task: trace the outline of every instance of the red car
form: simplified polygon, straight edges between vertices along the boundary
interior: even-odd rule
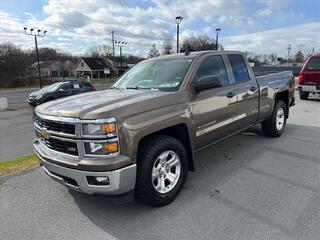
[[[317,94],[315,93],[320,94],[320,55],[316,55],[308,58],[301,71],[300,70],[299,79],[299,85],[298,87],[299,91],[300,99],[305,100],[309,99],[308,98],[310,93]]]

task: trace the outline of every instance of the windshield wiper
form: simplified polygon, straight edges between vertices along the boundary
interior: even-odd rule
[[[137,86],[127,86],[129,87],[125,87],[125,89],[133,89],[137,90],[144,89],[156,89],[154,88],[149,87]]]

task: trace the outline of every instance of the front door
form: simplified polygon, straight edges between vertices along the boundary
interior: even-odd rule
[[[196,136],[195,147],[198,149],[214,142],[234,132],[236,128],[237,112],[237,95],[233,93],[235,88],[234,85],[230,85],[229,77],[224,63],[223,56],[214,54],[212,55],[206,56],[202,59],[200,64],[196,73],[196,80],[203,76],[210,75],[217,75],[225,84],[221,87],[206,90],[193,95],[191,100],[192,108],[192,115],[196,128]]]

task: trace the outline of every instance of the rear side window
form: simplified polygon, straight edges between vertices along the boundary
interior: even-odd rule
[[[63,90],[69,90],[73,88],[72,84],[66,84],[61,87]]]
[[[310,59],[304,69],[307,70],[320,70],[320,58],[318,57],[314,57],[310,58]]]
[[[233,74],[235,78],[235,82],[237,83],[246,81],[250,79],[249,76],[248,72],[247,67],[244,60],[242,56],[238,54],[232,54],[228,55],[228,58],[232,68]]]
[[[201,63],[197,72],[197,75],[198,79],[203,76],[211,75],[215,75],[220,77],[219,78],[224,82],[224,85],[228,85],[229,83],[228,77],[224,63],[221,56],[215,55],[211,56],[209,56],[204,59]]]

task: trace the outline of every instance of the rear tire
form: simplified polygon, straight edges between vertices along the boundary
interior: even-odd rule
[[[309,92],[303,92],[303,91],[299,89],[299,95],[301,100],[308,100],[309,94]]]
[[[270,137],[280,137],[284,131],[286,126],[286,122],[288,114],[286,104],[282,101],[276,101],[274,109],[272,114],[269,118],[262,122],[262,130],[264,135]]]
[[[151,206],[163,206],[172,202],[177,196],[183,187],[186,180],[188,169],[188,158],[186,150],[183,144],[178,140],[169,136],[159,135],[148,138],[140,147],[138,159],[137,163],[138,167],[137,172],[136,186],[135,191],[137,200],[139,200],[144,203]]]

